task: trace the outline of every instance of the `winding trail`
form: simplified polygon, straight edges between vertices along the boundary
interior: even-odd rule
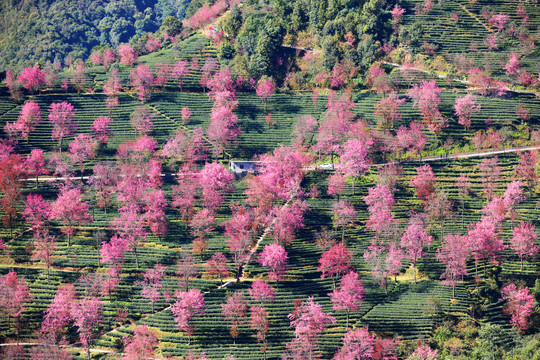
[[[387,65],[395,67],[400,69],[411,70],[417,71],[435,76],[442,79],[448,79],[468,85],[474,86],[475,85],[468,80],[465,80],[453,77],[449,77],[449,76],[445,74],[441,74],[428,70],[418,68],[414,67],[405,67],[399,64],[385,61],[381,61],[381,63]],[[509,91],[516,93],[530,94],[534,95],[540,99],[540,92],[512,88],[506,86],[504,90]],[[491,90],[496,88],[490,87],[486,88]]]

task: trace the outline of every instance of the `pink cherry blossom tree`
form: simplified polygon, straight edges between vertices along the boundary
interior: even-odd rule
[[[368,168],[368,152],[370,145],[359,139],[348,139],[344,144],[342,149],[340,151],[340,160],[336,167],[337,170],[343,172],[345,176],[349,176],[353,178],[353,196],[355,192],[354,183],[354,179],[364,173]]]
[[[110,240],[109,242],[103,241],[101,247],[100,254],[100,258],[101,263],[107,263],[118,264],[123,262],[125,253],[128,249],[128,244],[124,238],[115,234]]]
[[[32,231],[37,232],[41,231],[45,226],[46,222],[49,220],[51,208],[50,204],[39,194],[29,194],[26,199],[25,203],[25,207],[22,212],[26,222],[31,224]]]
[[[34,299],[30,294],[28,285],[27,285],[24,277],[18,279],[16,271],[9,271],[7,274],[0,277],[0,309],[2,309],[3,313],[8,315],[8,328],[10,325],[10,319],[14,319],[14,323],[17,333],[17,344],[19,341],[20,331],[23,325],[22,322],[22,314],[26,307],[26,305]]]
[[[402,119],[400,108],[405,102],[407,100],[404,98],[400,100],[396,92],[392,92],[386,97],[381,98],[379,102],[374,105],[374,113],[378,123],[379,127],[386,129],[392,129],[397,121]]]
[[[431,167],[429,164],[427,164],[420,167],[416,168],[417,174],[411,178],[410,184],[415,188],[416,194],[418,199],[423,202],[426,201],[429,196],[434,190],[436,179]]]
[[[107,80],[103,86],[103,93],[108,96],[106,102],[109,113],[118,103],[118,95],[122,89],[122,84],[123,80],[120,76],[118,68],[113,68]]]
[[[535,151],[531,151],[527,152],[519,152],[520,159],[519,163],[515,167],[514,172],[516,176],[524,181],[528,187],[529,191],[536,185],[538,177],[535,170],[534,170],[537,165],[538,161],[538,153]]]
[[[191,132],[180,130],[176,133],[175,137],[168,139],[161,152],[161,156],[174,163],[179,162],[183,163],[179,170],[179,174],[184,174],[187,172],[193,172],[194,163],[207,158],[207,152],[205,146],[205,142],[202,128],[198,127]]]
[[[187,61],[183,60],[178,60],[174,65],[172,69],[172,70],[171,78],[178,80],[178,86],[180,89],[181,92],[182,90],[183,81],[185,77],[185,76],[189,74],[189,70]]]
[[[90,186],[94,189],[95,205],[100,208],[103,208],[106,215],[107,211],[107,207],[111,205],[116,191],[117,182],[119,174],[119,168],[111,163],[97,163],[93,168],[93,175],[89,177],[88,182]]]
[[[90,135],[84,134],[79,134],[73,141],[69,143],[69,153],[68,155],[73,163],[79,164],[79,168],[81,173],[81,181],[82,181],[84,170],[84,161],[91,159],[96,157],[96,151],[98,144]]]
[[[256,331],[256,337],[258,342],[261,342],[261,350],[264,355],[264,360],[266,360],[266,354],[268,345],[267,342],[267,335],[269,328],[269,323],[268,319],[269,315],[265,308],[260,306],[251,306],[250,309],[251,318],[250,323],[250,328]]]
[[[187,218],[191,215],[193,207],[196,201],[195,196],[196,195],[199,182],[198,174],[192,171],[188,172],[183,172],[181,168],[177,177],[178,185],[173,185],[172,207],[178,209],[181,219],[185,221],[187,228]]]
[[[375,354],[374,350],[375,340],[372,334],[371,336],[366,326],[366,328],[359,328],[346,332],[343,338],[343,347],[337,352],[333,358],[333,360],[362,359],[375,359]]]
[[[86,297],[76,302],[72,302],[70,312],[79,336],[81,342],[87,353],[88,359],[90,359],[90,355],[89,344],[94,332],[96,328],[98,328],[102,317],[101,312],[103,304],[98,298],[91,296],[90,297]]]
[[[405,9],[401,8],[397,5],[392,9],[391,13],[392,17],[392,21],[397,24],[399,24],[400,23],[405,12]]]
[[[334,227],[337,228],[342,227],[342,244],[344,241],[344,237],[345,229],[353,226],[357,220],[357,216],[356,211],[352,205],[348,201],[340,200],[333,205],[333,216],[332,218]]]
[[[272,238],[279,244],[284,247],[287,247],[291,245],[294,239],[295,230],[304,228],[304,214],[309,208],[306,202],[299,200],[294,200],[293,202],[282,206],[274,206],[270,212],[269,217],[267,221],[270,225]]]
[[[62,150],[62,142],[63,138],[72,134],[77,130],[77,124],[73,122],[75,114],[74,106],[69,103],[64,101],[59,103],[51,103],[48,118],[53,127],[52,132],[52,140],[58,139],[60,151]]]
[[[282,359],[311,359],[317,356],[317,347],[320,335],[323,333],[328,325],[337,323],[335,319],[330,313],[325,314],[322,309],[321,305],[313,301],[313,297],[309,297],[306,301],[295,301],[295,310],[287,316],[291,321],[291,327],[295,327],[295,336],[292,341],[286,344],[287,352]]]
[[[213,212],[207,208],[203,208],[194,214],[193,218],[189,222],[191,229],[191,234],[195,237],[195,241],[206,243],[207,239],[209,233],[214,230],[213,225],[215,221],[215,217]]]
[[[402,265],[402,261],[405,256],[403,251],[395,241],[392,241],[389,246],[385,261],[385,268],[388,275],[394,275],[394,280],[397,284],[397,274],[399,274],[401,265]]]
[[[133,328],[133,336],[131,337],[126,335],[123,337],[124,347],[124,355],[121,360],[137,360],[155,356],[155,350],[159,345],[156,333],[148,327],[145,323],[144,325],[139,325]]]
[[[275,93],[275,86],[274,82],[271,78],[267,78],[260,81],[259,82],[257,86],[256,91],[257,96],[259,96],[263,102],[264,106],[264,110],[266,113],[267,109],[267,99]]]
[[[288,257],[287,253],[283,247],[284,246],[275,243],[266,245],[260,255],[259,260],[258,260],[260,264],[268,269],[268,276],[270,279],[279,281],[280,279],[285,273],[287,269],[287,261]]]
[[[118,53],[120,57],[120,63],[127,66],[133,66],[137,57],[137,55],[134,49],[128,44],[121,44],[118,48]]]
[[[425,126],[418,122],[411,122],[408,128],[404,125],[400,126],[397,130],[395,140],[393,146],[395,152],[399,155],[408,151],[411,151],[421,158],[421,154],[424,149],[428,139],[424,132]]]
[[[109,138],[113,136],[113,132],[109,129],[110,123],[114,121],[111,117],[100,116],[95,119],[91,127],[92,134],[95,134],[96,138],[100,143],[105,144],[108,142]]]
[[[339,150],[341,145],[349,136],[349,130],[351,126],[354,115],[351,109],[356,105],[351,101],[349,93],[339,96],[332,92],[328,95],[327,110],[324,116],[324,120],[319,127],[317,137],[317,142],[314,148],[321,153],[331,155],[331,159],[333,164],[333,154]]]
[[[22,83],[18,80],[16,78],[12,71],[7,71],[6,74],[6,86],[8,87],[10,94],[11,99],[16,102],[19,102],[23,100],[23,98]]]
[[[329,294],[333,305],[333,310],[346,310],[347,315],[346,320],[346,329],[348,329],[349,315],[351,311],[358,311],[361,304],[362,304],[364,291],[362,281],[358,279],[358,273],[351,271],[341,279],[339,288],[335,289],[332,293]]]
[[[189,253],[185,252],[180,254],[180,256],[177,261],[177,267],[176,274],[180,276],[179,283],[179,287],[185,287],[185,291],[188,291],[189,287],[189,279],[198,276],[199,272],[197,265],[194,259]]]
[[[205,207],[215,210],[224,202],[224,192],[231,192],[234,188],[234,176],[230,171],[226,169],[224,165],[218,162],[214,162],[212,163],[206,163],[204,167],[199,174],[199,178],[202,192],[202,200]]]
[[[59,336],[64,334],[68,325],[71,321],[71,307],[76,298],[76,291],[73,284],[64,284],[59,287],[53,300],[44,312],[44,316],[40,331],[49,342],[56,343],[59,341]]]
[[[339,201],[339,196],[344,193],[346,184],[346,177],[341,174],[337,172],[328,176],[328,182],[327,193],[332,196],[337,195]]]
[[[261,280],[254,280],[251,287],[247,290],[252,300],[252,304],[255,303],[255,304],[263,307],[267,304],[271,303],[275,301],[275,297],[276,291],[273,287],[266,282]]]
[[[504,308],[504,312],[511,315],[511,324],[515,327],[518,332],[522,332],[528,329],[529,325],[527,320],[534,310],[534,297],[530,292],[528,287],[518,287],[514,284],[509,284],[501,289],[502,299],[507,301]]]
[[[39,175],[44,175],[50,173],[45,165],[45,159],[42,150],[38,149],[32,149],[31,153],[25,158],[24,165],[26,174],[31,176],[35,176],[36,180],[36,189],[38,185],[38,179]]]
[[[241,131],[237,125],[238,117],[233,113],[232,108],[225,106],[213,107],[210,117],[211,119],[207,129],[207,136],[213,147],[213,152],[214,156],[218,156],[222,154],[227,147],[231,145],[232,141],[240,135]]]
[[[243,267],[248,259],[249,253],[253,240],[253,219],[251,214],[244,208],[233,208],[233,216],[227,221],[221,224],[225,226],[225,232],[224,234],[236,267],[236,279],[239,281]]]
[[[416,284],[416,264],[418,259],[425,255],[424,247],[430,244],[433,240],[433,238],[427,234],[422,224],[413,222],[406,229],[401,239],[401,246],[408,258],[411,262],[413,266],[414,274],[414,280]]]
[[[28,139],[30,133],[34,131],[36,126],[42,121],[40,109],[39,104],[34,101],[27,101],[22,107],[18,118],[16,122],[12,123],[6,123],[4,130],[11,138],[18,139],[16,138]]]
[[[477,273],[478,262],[484,259],[484,275],[486,270],[487,262],[496,264],[500,261],[502,252],[506,247],[504,244],[499,232],[499,226],[496,220],[492,217],[482,217],[480,221],[472,225],[471,226],[468,232],[469,239],[472,240],[471,247],[471,253],[475,256],[476,268],[475,272]]]
[[[502,170],[498,163],[498,157],[496,156],[492,158],[487,158],[482,161],[477,167],[480,174],[483,191],[488,201],[494,197],[494,191],[497,187],[497,183],[500,178]]]
[[[287,147],[282,146],[273,150],[272,154],[265,154],[260,157],[259,175],[249,180],[244,194],[248,197],[247,202],[262,209],[268,210],[272,202],[277,199],[286,201],[300,193],[301,189],[301,183],[305,173],[304,167],[310,163],[311,157],[307,154],[298,150],[293,150]]]
[[[193,335],[196,330],[191,320],[198,314],[202,315],[205,311],[205,302],[202,294],[199,289],[191,289],[188,291],[183,291],[177,290],[176,293],[177,300],[171,308],[171,312],[173,313],[177,328],[182,332],[185,332],[188,337],[188,344],[190,343],[192,334]]]
[[[44,228],[34,233],[34,237],[32,260],[39,260],[46,265],[47,271],[47,282],[49,282],[49,277],[50,267],[53,263],[53,255],[56,248],[56,240],[54,236],[49,235],[49,228]]]
[[[145,135],[149,134],[153,130],[154,126],[152,121],[154,118],[155,114],[152,109],[147,106],[137,106],[133,112],[130,116],[131,120],[131,126],[139,133]]]
[[[120,217],[114,218],[112,224],[115,234],[119,239],[119,243],[125,243],[125,250],[131,250],[135,258],[137,270],[139,267],[137,249],[140,244],[146,242],[148,233],[144,227],[145,222],[144,216],[138,213],[134,207],[125,207],[120,213]]]
[[[154,80],[154,85],[162,87],[167,84],[172,71],[171,66],[171,64],[167,63],[157,63],[155,64],[156,68],[156,76]]]
[[[144,277],[143,281],[136,283],[142,287],[141,295],[146,299],[150,300],[152,307],[151,311],[154,313],[154,306],[155,302],[161,298],[162,294],[161,292],[163,287],[162,283],[161,283],[165,274],[166,267],[158,263],[154,267],[149,269],[144,273]]]
[[[476,97],[471,93],[467,93],[465,96],[456,98],[456,102],[454,105],[455,112],[454,113],[458,118],[458,123],[466,128],[466,129],[471,126],[471,118],[474,113],[480,111],[481,107],[477,102]]]
[[[418,341],[417,347],[413,353],[408,357],[408,359],[413,360],[437,360],[438,358],[438,354],[437,350],[433,350],[428,344],[423,344],[423,345],[419,342]]]
[[[314,131],[318,124],[316,119],[313,116],[305,115],[298,118],[295,123],[291,135],[291,144],[292,148],[297,149],[308,142],[313,134]]]
[[[443,117],[439,110],[439,105],[442,101],[439,95],[442,91],[436,84],[436,80],[430,81],[423,81],[421,85],[414,84],[412,89],[408,91],[408,96],[413,99],[413,107],[417,106],[423,118],[423,120],[431,131],[437,135],[446,127],[448,126],[448,120]]]
[[[446,279],[441,284],[452,286],[452,297],[455,297],[455,290],[456,282],[463,279],[463,276],[468,274],[466,267],[466,263],[469,256],[469,241],[468,236],[448,234],[444,238],[439,249],[438,248],[436,257],[438,261],[443,262],[446,266],[445,271],[441,274],[441,278]]]
[[[520,260],[520,270],[523,271],[523,264],[525,259],[530,258],[535,258],[538,254],[540,250],[540,246],[534,245],[537,238],[537,234],[533,225],[529,223],[521,221],[519,226],[513,228],[513,236],[510,240],[510,246],[515,253],[519,256]]]
[[[206,261],[205,265],[205,269],[208,274],[212,276],[218,275],[221,285],[223,285],[223,279],[229,276],[229,272],[227,266],[227,258],[221,253],[219,252],[212,255],[210,259]]]
[[[340,243],[333,246],[327,251],[322,254],[319,260],[319,266],[317,270],[322,272],[321,279],[323,279],[330,276],[333,280],[335,290],[336,277],[348,273],[352,268],[351,262],[353,253],[349,250],[344,245]]]
[[[519,58],[518,54],[515,52],[508,56],[509,60],[507,64],[505,65],[504,69],[506,70],[506,74],[509,75],[517,75],[520,64],[519,63]]]
[[[363,198],[367,205],[370,216],[366,225],[366,228],[376,232],[377,235],[381,233],[390,226],[394,219],[391,209],[395,204],[394,196],[386,185],[378,184],[375,187],[368,190],[368,195]]]
[[[110,65],[115,62],[116,58],[116,52],[112,49],[108,48],[110,49],[107,49],[103,50],[102,55],[102,64],[106,69],[109,68]]]
[[[153,74],[150,68],[146,64],[141,64],[135,68],[130,71],[130,79],[131,85],[137,92],[139,101],[145,101],[148,97],[150,93],[150,86],[153,84],[154,78]]]
[[[367,265],[370,267],[372,276],[379,284],[379,285],[385,289],[385,294],[388,294],[387,285],[387,278],[390,274],[386,264],[387,255],[385,246],[381,242],[376,239],[373,239],[367,249],[364,253],[363,256]]]
[[[247,319],[247,312],[248,308],[247,303],[244,297],[244,293],[239,291],[235,291],[232,296],[228,296],[225,303],[221,305],[223,315],[225,319],[231,322],[230,335],[235,341],[239,334],[239,326],[244,324]]]
[[[18,78],[18,82],[22,83],[22,86],[32,93],[37,90],[40,90],[45,84],[46,77],[45,72],[37,66],[30,68],[24,68]]]
[[[192,115],[190,109],[187,107],[183,107],[181,110],[181,115],[183,123],[186,124],[191,116]]]
[[[73,188],[71,189],[65,189],[61,191],[58,197],[51,205],[51,209],[50,218],[56,220],[62,221],[63,225],[61,231],[68,237],[68,246],[70,246],[70,241],[75,232],[76,227],[93,221],[88,211],[88,204],[82,201],[82,194],[80,189]]]

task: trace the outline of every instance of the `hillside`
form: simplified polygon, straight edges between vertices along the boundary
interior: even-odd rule
[[[81,46],[57,40],[84,60],[63,68],[32,67],[12,43],[20,40],[12,29],[31,19],[12,20],[2,33],[11,35],[6,69],[28,68],[12,72],[0,89],[0,215],[0,357],[14,359],[54,358],[59,359],[166,359],[534,359],[540,355],[540,295],[538,150],[518,151],[524,147],[540,148],[540,97],[538,93],[538,7],[530,2],[444,0],[439,2],[374,0],[363,2],[285,1],[226,4],[192,4],[182,33],[172,39],[161,36],[167,27],[117,41],[131,43],[105,62],[105,46],[90,53],[91,37]],[[80,17],[95,13],[90,32],[102,21],[96,7],[128,7],[133,20],[146,8],[164,6],[173,2],[96,2],[63,4],[85,8]],[[11,16],[28,12],[32,2],[1,4]],[[234,161],[247,168],[257,161],[258,173],[241,176],[230,171]],[[485,39],[495,34],[498,49],[489,49]],[[345,294],[328,296],[347,285],[354,287]],[[39,62],[52,59],[28,49]],[[341,295],[349,305],[335,305]],[[274,295],[257,287],[272,286]],[[37,36],[34,44],[47,44]]]

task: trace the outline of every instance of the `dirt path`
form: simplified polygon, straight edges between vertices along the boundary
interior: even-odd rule
[[[469,80],[465,80],[457,78],[448,77],[448,75],[444,74],[440,74],[432,71],[411,67],[405,67],[399,64],[385,61],[382,61],[381,63],[401,69],[412,70],[421,72],[435,76],[442,79],[450,79],[453,81],[459,82],[468,85],[474,85]],[[540,98],[540,92],[536,92],[527,90],[518,89],[507,87],[506,86],[506,90],[517,93],[530,94],[534,95]],[[493,89],[492,87],[487,89]]]

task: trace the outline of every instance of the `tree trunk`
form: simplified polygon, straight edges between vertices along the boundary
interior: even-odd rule
[[[345,226],[343,226],[342,233],[342,244],[344,244],[344,240]]]
[[[355,195],[355,178],[353,177],[352,185],[353,195]]]
[[[462,200],[462,215],[461,213],[462,217],[461,227],[463,230],[464,224],[464,200]]]
[[[154,312],[154,303],[152,300],[151,305],[152,303],[151,310],[153,314]]]
[[[417,283],[416,270],[415,264],[413,263],[414,280],[415,285]]]
[[[47,263],[47,283],[49,283],[50,279],[50,266],[48,261]]]
[[[242,268],[242,266],[239,266],[237,267],[236,282],[239,282],[241,274]]]
[[[67,236],[68,238],[68,247],[70,247],[70,236],[69,232]]]
[[[133,249],[136,262],[136,268],[139,269],[139,266],[137,252],[137,248],[135,245],[134,249]]]
[[[454,281],[453,288],[453,293],[452,298],[455,298],[455,283]]]
[[[521,263],[520,268],[521,273],[523,270],[523,266],[524,260],[523,262],[523,258],[522,256],[520,263]]]
[[[38,188],[38,176],[36,173],[36,188]]]
[[[347,309],[346,324],[346,330],[348,330],[349,316],[349,310]]]
[[[441,223],[441,238],[440,236],[441,241],[443,240],[444,232],[444,219]],[[430,244],[429,246],[428,244],[428,252],[429,250]]]

